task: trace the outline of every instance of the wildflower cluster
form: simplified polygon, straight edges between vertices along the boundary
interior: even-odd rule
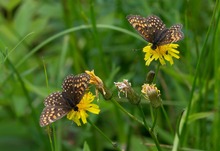
[[[99,92],[105,100],[111,100],[113,95],[111,91],[107,89],[104,83],[101,78],[94,74],[94,70],[92,70],[75,76],[71,75],[66,77],[63,83],[62,88],[63,88],[62,92],[55,92],[48,96],[45,100],[45,107],[41,114],[40,121],[40,126],[45,126],[61,118],[67,114],[67,119],[75,122],[79,126],[87,123],[87,119],[89,115],[88,112],[95,114],[100,114],[100,109],[98,105],[93,103],[94,99],[98,98]],[[182,25],[180,24],[173,25],[170,29],[166,28],[160,18],[154,15],[147,17],[149,18],[142,17],[138,15],[129,15],[127,18],[131,25],[140,33],[143,38],[149,42],[147,46],[142,49],[145,54],[144,60],[146,61],[145,65],[149,67],[153,60],[159,60],[160,64],[165,65],[167,60],[171,65],[174,63],[173,58],[179,59],[179,51],[175,49],[180,45],[172,43],[183,39],[184,35],[181,31]],[[156,108],[162,106],[162,102],[160,90],[156,86],[155,82],[158,69],[156,74],[152,71],[148,72],[146,81],[143,85],[140,93],[146,100],[150,102],[151,107]],[[118,98],[120,99],[122,93],[128,101],[132,104],[136,105],[140,108],[141,97],[132,86],[131,82],[125,79],[121,82],[113,82],[118,90]],[[90,91],[89,85],[94,85],[96,95],[93,95]],[[143,120],[146,128],[148,127],[145,120],[145,116],[143,115]],[[152,134],[150,135],[155,135],[152,131],[148,131]],[[157,139],[155,136],[153,138]]]

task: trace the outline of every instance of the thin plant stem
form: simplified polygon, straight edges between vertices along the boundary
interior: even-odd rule
[[[112,102],[118,107],[119,107],[119,109],[129,116],[131,118],[136,121],[142,125],[147,129],[154,141],[158,150],[158,151],[162,151],[160,147],[159,141],[158,140],[154,133],[151,131],[147,124],[144,114],[144,113],[142,108],[139,104],[138,107],[141,112],[143,118],[143,122],[138,119],[134,116],[125,110],[118,102],[113,99],[112,98]]]
[[[158,75],[160,67],[161,66],[159,62],[157,66],[157,67],[154,78],[152,83],[155,83],[156,81],[156,79]]]
[[[56,136],[54,124],[52,124],[52,134],[50,131],[51,127],[50,129],[50,126],[47,126],[47,133],[48,135],[51,148],[52,151],[55,151],[56,145]],[[48,82],[48,76],[46,66],[44,61],[43,59],[43,63],[45,78],[46,83],[47,89],[49,85]],[[54,138],[52,141],[52,135],[53,133],[53,138]]]
[[[32,99],[31,99],[25,84],[24,81],[25,80],[21,77],[20,73],[16,70],[16,68],[10,60],[8,57],[6,60],[9,64],[13,71],[17,77],[19,82],[21,85],[23,91],[28,103],[28,105],[30,108],[32,112],[31,111],[31,116],[35,126],[36,126],[36,128],[41,136],[41,138],[43,138],[44,139],[43,141],[46,145],[46,141],[45,138],[42,135],[41,130],[39,126],[38,119],[35,109],[32,104]]]
[[[219,132],[218,134],[220,123],[220,113],[218,109],[219,109],[220,101],[219,103],[220,98],[219,94],[220,90],[220,86],[219,84],[215,84],[214,89],[214,108],[217,108],[213,110],[218,110],[215,115],[213,119],[213,131],[212,138],[213,146],[214,146],[213,150],[218,150],[220,147],[219,143],[220,137]],[[219,57],[219,48],[217,51],[217,48],[214,52],[215,56],[214,59],[214,81],[219,81],[219,68],[220,64]],[[215,36],[213,36],[215,40],[213,42],[213,46],[216,48],[220,47],[219,46],[219,35],[220,31],[219,26],[220,14],[218,13],[216,21],[216,28],[217,28],[215,32],[216,33]],[[220,5],[218,8],[218,12],[220,12]]]
[[[109,143],[111,143],[114,148],[114,149],[119,150],[121,149],[118,148],[118,144],[114,142],[107,136],[94,124],[88,119],[88,123],[90,123],[90,125],[98,131]]]
[[[154,118],[152,128],[151,126],[151,131],[155,131],[154,130],[157,120],[158,113],[158,109],[153,109],[154,114]]]
[[[153,120],[153,124],[151,128],[151,130],[152,132],[156,124],[157,119],[157,115],[158,111],[153,108],[153,114],[152,118]],[[156,81],[156,79],[158,75],[160,67],[161,66],[159,62],[157,66],[157,67],[154,78],[152,83],[155,83]]]
[[[149,131],[150,131],[150,127],[148,126],[145,118],[145,114],[144,114],[142,106],[139,104],[138,105],[138,109],[140,110],[144,124],[145,128]]]
[[[161,147],[160,146],[159,142],[152,128],[150,128],[147,124],[143,110],[142,106],[139,104],[138,107],[142,115],[144,123],[145,128],[147,129],[155,143],[156,147],[157,147],[158,151],[162,151]]]
[[[152,128],[147,127],[145,127],[149,129],[149,130],[149,132],[155,143],[158,150],[161,151],[161,148],[158,140],[154,133],[154,128],[156,124],[157,118],[157,112],[156,110],[156,115],[154,115],[154,119],[153,117],[154,121],[152,127]],[[159,72],[160,67],[160,63],[158,63],[154,78],[152,83],[155,83]],[[142,112],[144,113],[142,109],[141,107]]]
[[[35,33],[33,32],[32,32],[28,34],[17,43],[14,48],[11,49],[11,51],[9,51],[7,55],[5,57],[3,62],[7,61],[6,60],[15,49],[27,38],[31,35]]]
[[[112,101],[117,107],[131,118],[139,123],[144,126],[144,123],[140,120],[136,118],[136,117],[131,114],[126,110],[114,99],[112,99]]]
[[[127,151],[131,150],[131,144],[133,131],[134,131],[132,126],[131,125],[127,125],[130,126],[128,128],[128,132],[127,136],[126,140],[127,138],[126,143],[126,150],[129,150]],[[135,114],[134,113],[135,108],[132,108],[131,110],[131,114]]]
[[[159,142],[156,136],[153,131],[150,130],[149,132],[155,143],[158,150],[158,151],[162,151],[161,147],[160,146]]]
[[[169,118],[168,117],[166,110],[165,111],[164,107],[162,103],[161,107],[163,114],[164,115],[167,122],[170,130],[172,134],[173,136],[174,134],[174,132]]]
[[[57,143],[56,130],[54,124],[52,124],[53,137],[54,145],[54,151],[57,151],[58,150]]]
[[[43,64],[45,77],[45,80],[47,88],[48,88],[49,84],[48,83],[48,77],[46,67],[44,60],[43,59]]]
[[[69,35],[66,35],[63,40],[63,42],[62,47],[63,45],[62,50],[60,53],[60,59],[58,72],[57,81],[59,81],[63,75],[61,74],[65,73],[64,70],[63,66],[64,67],[65,58],[67,54],[68,46],[68,42],[69,44],[70,39]]]
[[[51,129],[50,126],[47,126],[47,132],[49,139],[51,150],[52,151],[54,151],[54,144],[53,144],[51,132],[50,133]],[[53,130],[52,129],[52,131],[53,131]]]

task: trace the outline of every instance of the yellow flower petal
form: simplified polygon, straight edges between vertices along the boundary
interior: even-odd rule
[[[98,105],[94,104],[91,104],[89,109],[88,107],[87,110],[88,111],[94,114],[99,114],[100,110]]]
[[[91,84],[95,85],[96,89],[104,95],[106,94],[104,87],[104,83],[103,82],[99,77],[95,75],[94,70],[90,71],[85,71],[86,73],[90,75],[90,84]]]
[[[87,119],[88,115],[84,110],[81,110],[80,113],[81,121],[82,119],[83,124],[87,123],[86,117]]]

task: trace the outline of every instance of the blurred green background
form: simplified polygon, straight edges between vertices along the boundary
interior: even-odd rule
[[[180,60],[175,59],[173,67],[168,64],[161,67],[156,82],[161,94],[173,131],[170,131],[167,121],[161,111],[159,112],[156,130],[158,138],[164,150],[171,150],[174,143],[174,134],[179,128],[179,121],[184,110],[190,106],[191,110],[187,125],[184,134],[184,139],[180,139],[180,147],[184,150],[216,150],[220,148],[219,93],[220,85],[219,81],[220,69],[219,65],[220,47],[218,42],[220,33],[219,16],[220,9],[218,1],[210,0],[181,0],[177,1],[169,0],[87,0],[63,0],[59,1],[51,0],[0,0],[0,7],[0,138],[0,151],[11,150],[23,151],[34,150],[38,151],[51,150],[46,128],[39,127],[39,117],[42,110],[44,98],[52,92],[60,90],[63,79],[70,74],[78,74],[85,71],[94,69],[96,74],[104,81],[107,87],[113,91],[115,97],[117,97],[117,92],[113,82],[120,81],[125,78],[129,80],[134,88],[140,94],[141,86],[145,81],[147,72],[151,70],[156,70],[157,62],[153,62],[149,67],[145,66],[143,48],[148,43],[143,40],[126,20],[126,16],[130,14],[138,14],[144,16],[154,14],[160,17],[168,27],[176,23],[183,23],[184,40],[179,42]],[[122,147],[128,145],[129,150],[156,150],[149,134],[143,127],[120,111],[111,101],[104,101],[100,94],[99,105],[102,111],[98,116],[90,114],[89,119],[95,123],[106,135]],[[81,150],[86,148],[92,150],[114,150],[112,146],[93,128],[88,124],[79,127],[74,123],[64,118],[55,123],[57,145],[55,150]],[[141,120],[139,112],[135,106],[122,99],[119,103]],[[142,105],[148,122],[151,123],[150,107],[146,100],[142,99]],[[190,99],[192,103],[189,105]]]

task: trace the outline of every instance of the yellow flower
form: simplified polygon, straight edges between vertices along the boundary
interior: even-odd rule
[[[178,56],[179,52],[179,51],[174,48],[176,48],[180,45],[176,44],[167,44],[159,46],[158,45],[154,51],[151,47],[153,45],[150,43],[145,47],[143,48],[143,52],[147,53],[145,55],[145,56],[144,60],[146,61],[146,65],[149,66],[152,61],[155,60],[159,59],[159,60],[162,65],[166,65],[165,60],[169,61],[171,65],[173,64],[173,60],[172,57],[179,59],[180,57]]]
[[[89,92],[85,94],[82,99],[79,103],[80,104],[77,104],[78,109],[77,111],[73,110],[72,110],[67,114],[67,118],[70,120],[74,121],[78,126],[81,126],[80,118],[82,120],[83,124],[86,124],[87,123],[87,119],[86,119],[88,116],[89,115],[85,112],[88,111],[94,114],[99,114],[100,110],[98,105],[94,104],[92,104],[93,101],[95,97],[91,92]]]
[[[112,96],[112,92],[107,89],[104,85],[103,81],[97,76],[95,75],[94,70],[90,71],[85,71],[89,76],[90,74],[90,84],[91,84],[95,85],[96,89],[96,96],[98,96],[98,92],[100,92],[103,96],[105,100],[110,100]]]
[[[90,84],[94,84],[98,90],[102,90],[103,92],[104,95],[106,93],[103,88],[104,86],[103,82],[102,81],[99,77],[95,75],[94,70],[90,71],[85,71],[89,76],[90,74]]]

